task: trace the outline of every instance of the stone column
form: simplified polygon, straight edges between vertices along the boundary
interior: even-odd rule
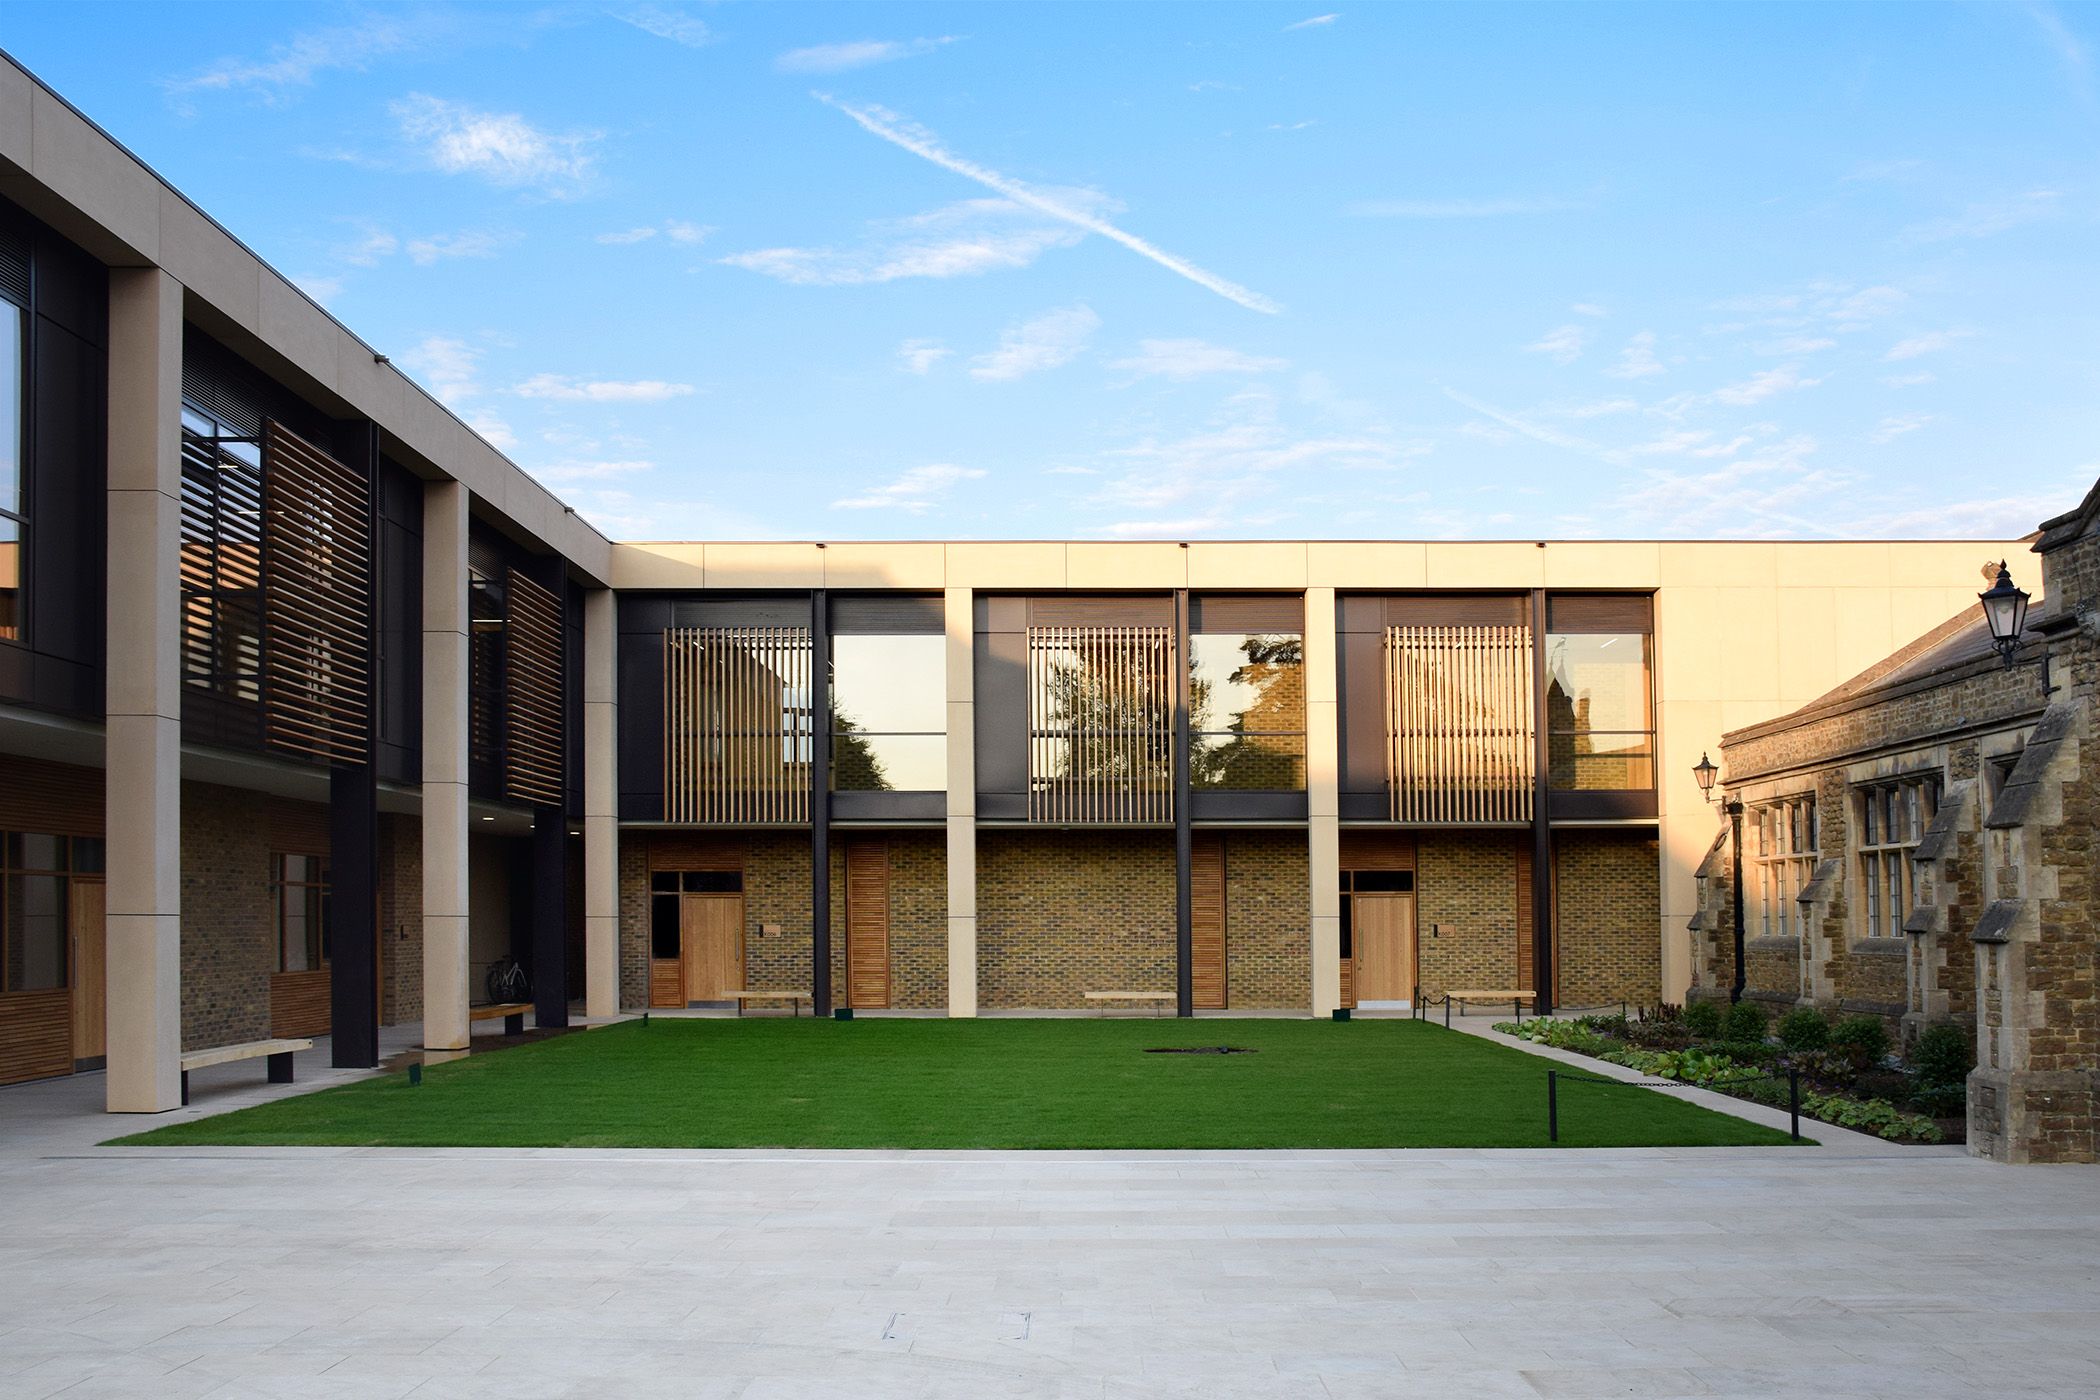
[[[422,806],[423,869],[424,1045],[427,1050],[462,1051],[468,1048],[469,862],[469,721],[470,687],[468,569],[469,490],[459,482],[445,481],[425,484],[423,579],[423,761]]]
[[[596,589],[585,594],[583,677],[584,705],[584,789],[585,1015],[593,1019],[614,1017],[620,1012],[618,775],[617,752],[616,599],[611,589]]]
[[[969,588],[945,589],[947,754],[946,863],[948,890],[948,1012],[951,1017],[977,1016],[977,897],[974,738],[974,600]]]
[[[1341,1005],[1340,975],[1339,734],[1337,620],[1334,588],[1309,588],[1305,596],[1304,647],[1307,741],[1308,830],[1311,979],[1311,1014],[1325,1017]]]
[[[160,1112],[180,1105],[181,1001],[180,859],[181,619],[179,580],[181,465],[182,286],[157,268],[112,268],[109,275],[107,418],[106,893],[107,1107],[110,1112]]]

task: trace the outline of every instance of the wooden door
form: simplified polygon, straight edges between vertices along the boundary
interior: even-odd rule
[[[1224,841],[1220,835],[1200,835],[1194,838],[1191,869],[1192,1001],[1196,1009],[1224,1009],[1228,1006],[1226,943],[1226,874]]]
[[[1370,1009],[1405,1009],[1411,1005],[1416,971],[1414,901],[1411,894],[1355,894],[1353,928],[1356,971],[1354,990],[1358,1005]]]
[[[743,949],[743,897],[739,894],[686,894],[681,897],[681,944],[687,1002],[724,1002],[724,991],[746,990]]]
[[[106,956],[105,887],[102,881],[74,880],[71,887],[72,1003],[73,1056],[77,1062],[106,1057]]]
[[[885,1009],[890,1003],[888,942],[889,920],[887,845],[880,841],[856,841],[846,844],[847,1005],[854,1008]]]

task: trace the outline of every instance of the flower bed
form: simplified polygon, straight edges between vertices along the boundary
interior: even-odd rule
[[[1891,1141],[1922,1144],[1942,1142],[1944,1134],[1931,1117],[1860,1089],[1888,1081],[1910,1106],[1932,1106],[1949,1093],[1937,1064],[1950,1061],[1940,1045],[1941,1058],[1922,1069],[1890,1067],[1862,1027],[1852,1031],[1861,1046],[1816,1035],[1796,1011],[1781,1023],[1787,1039],[1777,1043],[1760,1032],[1752,1040],[1746,1015],[1734,1016],[1733,1037],[1707,1036],[1670,1014],[1675,1008],[1655,1008],[1634,1021],[1617,1015],[1495,1024],[1495,1032],[1585,1055],[1648,1075],[1677,1081],[1782,1109],[1789,1103],[1788,1070],[1800,1072],[1802,1116],[1875,1135]]]

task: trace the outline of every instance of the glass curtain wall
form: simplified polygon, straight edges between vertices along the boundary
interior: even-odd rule
[[[1303,790],[1306,783],[1305,746],[1305,695],[1302,634],[1295,632],[1197,632],[1188,639],[1191,676],[1191,787],[1200,790]]]
[[[945,791],[947,784],[945,717],[946,636],[941,633],[832,635],[831,641],[832,789],[842,791]]]
[[[272,884],[275,897],[280,972],[318,971],[329,967],[331,955],[329,940],[329,866],[325,857],[302,854],[273,854],[272,859]]]
[[[78,863],[85,869],[100,870],[100,841],[69,840],[64,836],[24,833],[0,833],[0,854],[4,854],[4,873],[0,873],[0,900],[4,900],[4,950],[4,981],[0,990],[15,992],[57,990],[69,986],[69,945],[68,906],[70,857],[82,853],[91,857]],[[92,845],[92,853],[70,850]]]
[[[23,486],[24,436],[24,345],[26,314],[10,301],[0,301],[0,639],[23,641],[25,614],[23,556],[27,503]]]
[[[1546,649],[1548,676],[1546,699],[1551,787],[1563,791],[1652,789],[1655,784],[1653,723],[1650,680],[1649,635],[1636,632],[1549,632]]]

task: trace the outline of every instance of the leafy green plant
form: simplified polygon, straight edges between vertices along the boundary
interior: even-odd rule
[[[1761,1005],[1753,1001],[1745,1000],[1730,1007],[1723,1021],[1721,1038],[1729,1042],[1762,1044],[1767,1030],[1766,1013]]]
[[[1890,1038],[1884,1023],[1878,1016],[1856,1015],[1846,1019],[1830,1030],[1828,1038],[1831,1046],[1851,1053],[1863,1066],[1877,1064],[1889,1053]]]
[[[1640,1008],[1639,1015],[1643,1021],[1662,1022],[1673,1022],[1681,1019],[1684,1008],[1675,1003],[1660,1002],[1653,1006]]]
[[[1579,1022],[1538,1019],[1519,1025],[1513,1022],[1495,1023],[1493,1030],[1535,1043],[1595,1056],[1618,1047],[1619,1042],[1597,1034]]]
[[[1669,1051],[1648,1051],[1625,1048],[1596,1057],[1643,1073],[1695,1084],[1703,1084],[1715,1079],[1725,1079],[1738,1072],[1736,1064],[1729,1056],[1700,1049],[1684,1049]]]
[[[1966,1084],[1957,1083],[1915,1087],[1910,1093],[1910,1105],[1916,1112],[1932,1118],[1951,1118],[1965,1116],[1967,1104]]]
[[[1611,1036],[1624,1039],[1630,1026],[1627,1017],[1621,1014],[1610,1015],[1588,1015],[1578,1018],[1576,1024],[1601,1035]]]
[[[1778,1020],[1776,1031],[1781,1044],[1790,1052],[1810,1052],[1824,1050],[1830,1042],[1830,1028],[1823,1016],[1813,1008],[1798,1007],[1789,1011]]]
[[[1808,1081],[1830,1087],[1847,1087],[1853,1084],[1859,1069],[1852,1057],[1841,1051],[1823,1049],[1789,1053],[1787,1057],[1789,1063]]]
[[[1803,1093],[1802,1111],[1822,1121],[1870,1132],[1890,1141],[1939,1142],[1944,1137],[1941,1131],[1928,1117],[1903,1112],[1887,1101],[1880,1099],[1861,1101],[1830,1095]]]
[[[1710,1000],[1700,1000],[1689,1003],[1684,1009],[1681,1019],[1682,1024],[1701,1038],[1716,1038],[1721,1031],[1724,1015],[1720,1005]]]
[[[1626,1041],[1641,1048],[1655,1050],[1681,1049],[1690,1046],[1697,1039],[1692,1030],[1681,1022],[1641,1023],[1630,1026],[1625,1037]]]
[[[1927,1028],[1913,1045],[1908,1060],[1908,1066],[1916,1082],[1922,1086],[1954,1086],[1962,1083],[1973,1066],[1974,1058],[1968,1039],[1959,1026],[1949,1023],[1942,1023]]]

